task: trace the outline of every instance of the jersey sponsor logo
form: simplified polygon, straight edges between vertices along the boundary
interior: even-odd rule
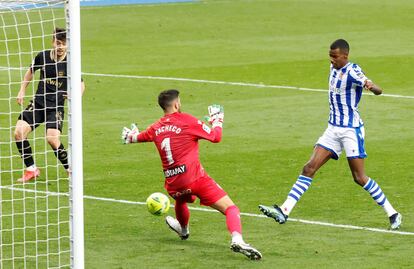
[[[192,190],[191,189],[187,189],[185,190],[180,192],[176,192],[170,196],[174,197],[172,198],[177,198],[184,195],[191,194],[192,192]]]
[[[165,179],[166,178],[172,177],[174,176],[185,173],[187,170],[185,165],[179,165],[181,166],[174,167],[170,169],[164,170]]]
[[[57,84],[58,88],[61,88],[62,87],[63,83],[62,81],[58,82],[56,81],[58,80],[52,79],[46,79],[46,83],[50,85],[56,86]]]
[[[161,127],[156,130],[155,135],[157,136],[162,133],[165,132],[172,132],[178,134],[182,131],[181,128],[178,127],[174,125],[166,125]]]
[[[335,94],[341,94],[342,90],[341,88],[336,88],[335,86],[331,85],[330,87],[330,91],[334,93]]]
[[[337,79],[336,80],[334,76],[330,81],[329,90],[335,94],[341,94],[341,88],[337,88],[338,80],[342,79],[341,78]],[[341,74],[342,76],[342,73]]]

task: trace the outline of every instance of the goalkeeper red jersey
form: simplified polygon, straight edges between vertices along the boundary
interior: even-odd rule
[[[198,139],[204,139],[216,143],[220,141],[222,136],[222,127],[216,127],[213,130],[204,123],[191,115],[185,113],[178,112],[170,114],[167,114],[155,123],[150,126],[143,132],[139,133],[138,142],[154,142],[159,152],[162,162],[165,179],[165,187],[170,190],[179,191],[184,189],[193,182],[206,174],[199,160],[199,152]]]

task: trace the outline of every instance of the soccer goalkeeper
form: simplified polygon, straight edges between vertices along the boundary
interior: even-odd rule
[[[154,142],[159,152],[162,162],[165,179],[165,187],[169,194],[175,201],[175,208],[176,218],[166,216],[166,224],[184,240],[189,238],[189,222],[190,214],[187,203],[193,203],[198,196],[202,205],[209,206],[217,210],[226,216],[227,227],[232,236],[231,249],[235,252],[241,253],[253,260],[259,260],[262,256],[260,252],[245,242],[242,237],[242,230],[239,210],[227,194],[204,170],[199,160],[198,140],[205,139],[217,144],[221,140],[224,115],[223,107],[218,105],[208,106],[209,116],[208,120],[212,127],[211,128],[191,115],[180,112],[181,105],[178,90],[171,89],[161,92],[158,97],[158,102],[164,113],[163,117],[140,133],[135,125],[130,129],[123,127],[122,138],[125,144],[141,142]]]

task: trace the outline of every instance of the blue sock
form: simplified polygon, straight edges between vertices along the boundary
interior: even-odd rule
[[[363,188],[370,193],[371,197],[376,201],[378,205],[383,206],[387,199],[386,197],[377,183],[372,179],[370,177],[368,181]]]
[[[362,187],[371,195],[371,196],[376,202],[379,205],[383,207],[388,216],[390,216],[396,213],[397,212],[392,206],[387,199],[385,195],[374,179],[369,178],[368,182]]]
[[[300,175],[290,191],[286,200],[282,205],[281,208],[286,215],[289,215],[291,211],[295,205],[306,191],[308,189],[312,182],[312,178],[301,175]]]

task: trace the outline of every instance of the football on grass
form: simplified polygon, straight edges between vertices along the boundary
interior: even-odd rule
[[[147,198],[146,202],[148,211],[152,214],[155,215],[159,216],[167,213],[169,209],[170,205],[170,201],[168,197],[162,193],[158,192],[152,194]]]

